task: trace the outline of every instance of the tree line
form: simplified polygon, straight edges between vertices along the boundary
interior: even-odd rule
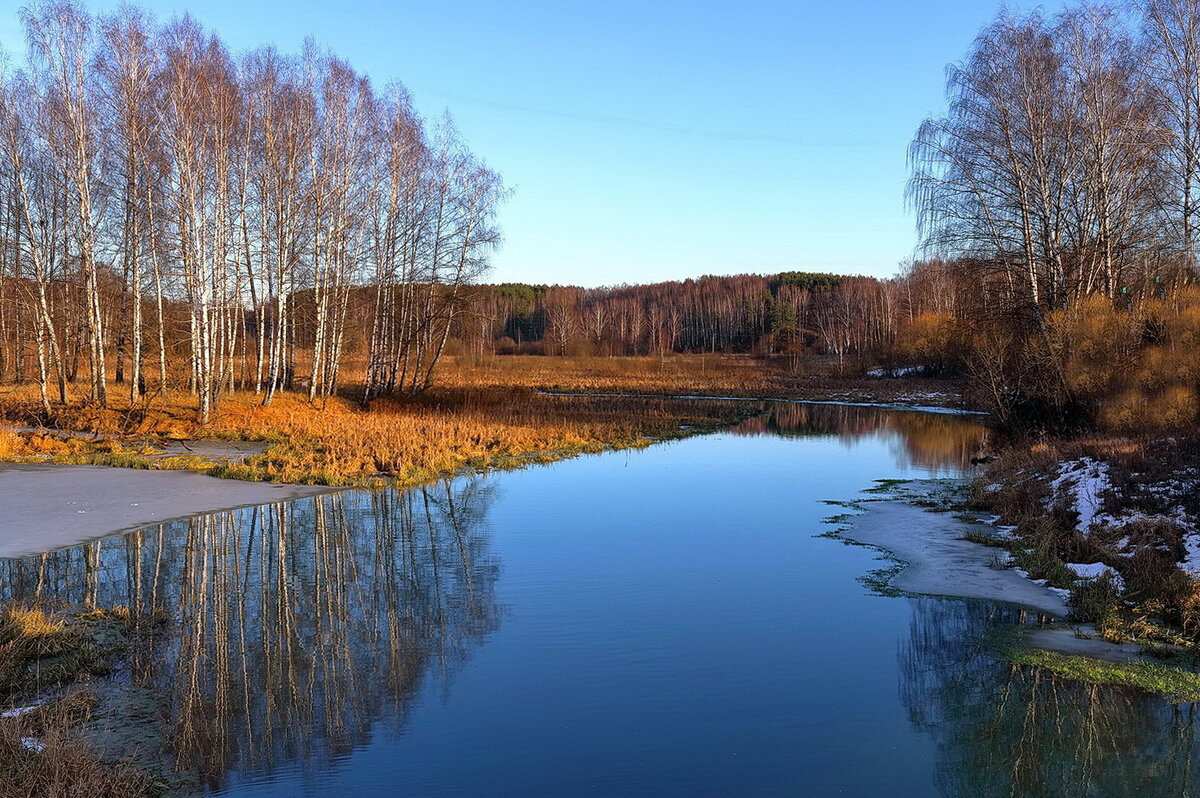
[[[908,189],[928,259],[942,259],[946,283],[955,285],[956,305],[940,324],[940,337],[967,369],[974,386],[1003,419],[1039,419],[1039,423],[1094,418],[1113,403],[1161,406],[1174,422],[1195,422],[1200,374],[1191,366],[1200,196],[1200,4],[1194,0],[1140,0],[1130,7],[1088,3],[1070,6],[1057,15],[1003,11],[979,33],[967,57],[947,70],[947,108],[921,125],[910,148],[912,174]]]
[[[336,392],[352,362],[367,395],[425,389],[463,303],[463,287],[483,270],[499,236],[494,213],[506,194],[500,177],[467,148],[448,115],[430,125],[418,115],[404,86],[396,82],[377,92],[367,77],[309,41],[298,56],[263,47],[235,57],[217,36],[187,16],[160,23],[133,6],[95,17],[74,0],[39,0],[20,12],[28,51],[21,67],[0,72],[0,379],[35,380],[45,407],[72,399],[76,378],[87,376],[86,398],[104,407],[115,382],[137,404],[165,388],[188,388],[196,394],[202,422],[227,390],[253,389],[266,405],[280,388],[304,388],[312,401]],[[349,324],[364,328],[362,351],[347,356]],[[297,375],[297,349],[303,347],[308,374]],[[351,323],[351,305],[364,306]]]
[[[471,291],[470,312],[460,317],[453,333],[464,353],[649,356],[688,352],[820,353],[843,358],[867,354],[889,337],[890,318],[908,309],[900,282],[865,277],[803,272],[787,272],[775,275],[706,276],[696,279],[640,285],[595,288],[517,284],[481,285]]]

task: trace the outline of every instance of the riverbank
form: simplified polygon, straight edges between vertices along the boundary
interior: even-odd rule
[[[0,387],[0,451],[0,461],[193,470],[224,478],[330,486],[415,485],[459,471],[513,467],[614,448],[628,448],[726,426],[761,411],[765,402],[779,400],[857,404],[939,412],[966,411],[956,382],[918,377],[868,377],[837,374],[826,364],[805,373],[783,366],[784,361],[743,356],[680,355],[667,358],[596,358],[508,357],[469,362],[451,359],[438,368],[438,386],[415,398],[378,398],[365,407],[348,395],[310,403],[300,394],[281,391],[267,407],[253,391],[225,394],[207,424],[197,424],[195,398],[184,391],[164,391],[133,405],[128,396],[114,392],[106,409],[81,401],[44,408],[33,385]]]
[[[118,424],[122,411],[69,406],[49,421],[66,429],[25,426],[0,431],[0,480],[0,502],[10,518],[0,529],[0,558],[39,553],[101,536],[185,516],[297,498],[344,486],[414,486],[467,470],[486,471],[554,461],[589,452],[646,446],[655,441],[694,435],[735,423],[763,409],[754,403],[664,400],[650,397],[574,398],[540,396],[523,390],[475,391],[465,394],[435,393],[416,401],[379,400],[368,410],[335,398],[319,408],[286,394],[264,409],[255,396],[238,394],[227,398],[216,421],[206,427],[175,426],[189,398],[177,396],[143,419],[133,431],[122,433]],[[10,397],[0,408],[11,419],[21,406]],[[183,440],[160,433],[164,428],[173,435],[210,436]]]
[[[262,477],[263,466],[276,462],[282,448],[301,451],[305,440],[290,440],[286,448],[263,442],[209,440],[138,442],[116,436],[27,428],[11,430],[25,448],[11,447],[9,455],[20,462],[0,466],[0,502],[10,509],[15,520],[0,531],[0,557],[22,556],[182,516],[297,498],[332,488],[327,485],[284,484],[217,477]],[[383,474],[343,474],[344,479],[311,480],[335,484],[408,486],[465,470],[485,471],[564,459],[583,452],[644,446],[654,441],[697,435],[741,420],[734,430],[743,433],[770,431],[793,435],[827,423],[846,428],[883,422],[906,438],[915,457],[966,461],[985,446],[984,436],[953,434],[964,429],[949,423],[948,418],[966,411],[845,402],[693,397],[543,396],[565,405],[578,403],[586,414],[600,402],[611,401],[610,412],[650,407],[661,416],[650,416],[645,435],[618,437],[525,452],[500,452],[466,461],[451,461],[457,470],[440,474],[423,471],[410,472],[405,478],[386,479]],[[65,448],[58,455],[30,454],[46,447],[46,441]],[[896,410],[908,410],[885,422],[870,415]],[[599,425],[589,431],[596,437],[614,428]],[[307,446],[320,452],[320,441],[307,442]],[[446,454],[453,454],[457,442],[450,440]]]
[[[1056,586],[1074,588],[1081,575],[1092,579],[1077,588],[1077,618],[1095,624],[1106,637],[1159,644],[1192,645],[1200,635],[1200,467],[1200,445],[1188,438],[1156,438],[1090,437],[1009,444],[987,467],[974,484],[972,501],[1012,529],[1012,547],[1023,559],[1023,567]]]
[[[960,480],[914,481],[880,485],[862,499],[846,505],[852,512],[829,520],[839,525],[835,535],[849,541],[882,549],[898,562],[897,568],[884,572],[879,586],[898,592],[1011,603],[1040,613],[1037,625],[1021,625],[985,641],[1014,663],[1044,668],[1069,678],[1097,683],[1133,686],[1179,701],[1200,701],[1200,674],[1195,673],[1195,657],[1188,647],[1155,639],[1135,639],[1110,633],[1080,617],[1081,599],[1102,576],[1073,574],[1065,586],[1052,584],[1019,567],[1026,553],[1007,529],[996,527],[997,517],[983,518],[968,507],[969,484]]]
[[[437,370],[439,384],[449,388],[526,388],[544,392],[591,393],[724,396],[930,406],[966,409],[962,380],[922,376],[906,372],[893,376],[864,374],[851,366],[841,370],[836,361],[826,358],[763,357],[748,355],[680,354],[667,357],[590,357],[508,356],[478,358],[446,357]]]
[[[28,390],[0,392],[0,419],[22,430],[0,430],[0,460],[198,470],[222,478],[330,486],[415,485],[462,471],[516,467],[605,449],[634,447],[732,424],[758,410],[741,402],[685,402],[654,397],[570,398],[547,396],[527,388],[455,389],[436,389],[414,399],[375,399],[368,408],[348,399],[334,398],[312,405],[296,394],[279,394],[267,408],[253,392],[226,395],[208,425],[194,422],[194,398],[185,393],[170,393],[148,408],[129,408],[117,400],[106,411],[85,405],[54,406],[48,415]],[[230,445],[259,447],[243,458],[229,458],[211,448]]]
[[[134,616],[127,607],[109,609],[60,607],[37,605],[11,605],[0,608],[0,706],[6,707],[0,714],[0,794],[18,796],[93,796],[101,798],[158,798],[169,794],[168,785],[181,782],[164,762],[133,762],[133,755],[143,753],[126,749],[108,760],[97,753],[93,721],[105,704],[97,686],[127,660],[134,637],[151,633],[162,618]]]

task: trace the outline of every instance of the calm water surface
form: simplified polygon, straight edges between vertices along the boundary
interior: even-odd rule
[[[166,732],[178,742],[179,765],[202,772],[209,794],[229,797],[316,796],[1100,796],[1192,794],[1197,783],[1195,711],[1126,690],[1091,688],[995,661],[975,641],[991,625],[1015,622],[1013,608],[933,598],[898,599],[873,594],[859,579],[880,564],[877,552],[820,537],[832,500],[850,500],[878,479],[959,475],[985,432],[971,421],[955,417],[859,408],[784,405],[729,432],[494,476],[458,479],[410,492],[350,492],[175,522],[32,559],[0,561],[0,584],[7,597],[37,595],[166,611],[173,620],[116,679],[125,690],[155,687]]]

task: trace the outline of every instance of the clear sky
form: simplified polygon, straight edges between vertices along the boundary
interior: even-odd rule
[[[903,202],[907,144],[921,119],[943,108],[944,65],[965,56],[977,31],[999,10],[996,0],[680,2],[676,0],[506,0],[439,0],[435,2],[244,0],[142,0],[136,3],[162,18],[187,11],[218,33],[236,53],[267,42],[295,52],[308,34],[372,76],[378,87],[395,78],[409,86],[418,109],[429,119],[448,107],[471,146],[516,190],[500,214],[506,240],[488,280],[605,285],[746,272],[768,273],[794,269],[887,275],[914,252],[914,223]],[[8,49],[24,48],[13,3],[0,5],[0,42]],[[90,1],[92,10],[112,8],[116,1]]]

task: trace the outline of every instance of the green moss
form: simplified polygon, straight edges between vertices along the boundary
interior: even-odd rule
[[[1008,549],[1012,543],[1011,539],[998,537],[981,532],[975,531],[968,531],[961,539],[974,543],[988,547],[1003,549]]]
[[[1072,655],[1037,649],[1018,649],[1009,654],[1009,659],[1018,664],[1044,668],[1066,678],[1092,683],[1130,686],[1163,696],[1175,703],[1200,701],[1200,674],[1166,665],[1141,661],[1117,663],[1084,656]]]
[[[1064,678],[1092,684],[1127,686],[1161,696],[1174,703],[1195,702],[1200,701],[1200,674],[1188,668],[1147,661],[1114,662],[1094,657],[1056,652],[1032,646],[1027,641],[1027,630],[1023,627],[1002,627],[992,631],[983,642],[1007,660],[1018,665],[1041,668]]]
[[[871,570],[865,575],[859,578],[859,582],[873,594],[888,597],[900,597],[906,595],[903,591],[895,587],[892,583],[893,578],[905,568],[905,563],[895,561],[887,567]]]

